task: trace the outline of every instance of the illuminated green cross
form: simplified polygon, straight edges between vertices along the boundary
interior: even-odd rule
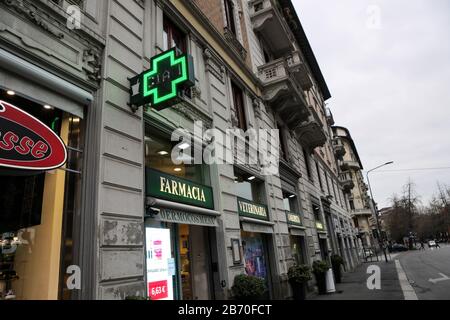
[[[143,74],[143,89],[142,93],[144,98],[152,96],[152,105],[157,105],[177,97],[178,93],[178,88],[189,79],[187,55],[183,55],[179,57],[176,57],[174,48],[164,53],[153,58],[151,62],[152,66],[150,71]],[[176,75],[176,79],[172,77]]]

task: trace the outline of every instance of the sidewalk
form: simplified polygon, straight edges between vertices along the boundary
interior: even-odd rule
[[[399,280],[394,260],[387,263],[383,262],[364,263],[351,272],[344,273],[342,277],[342,283],[336,285],[336,292],[325,295],[314,295],[307,298],[310,300],[404,300],[403,292]],[[371,276],[367,272],[367,268],[372,265],[376,265],[380,267],[381,271],[381,290],[369,290],[367,287],[367,279]]]

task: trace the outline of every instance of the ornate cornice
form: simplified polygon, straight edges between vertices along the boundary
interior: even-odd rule
[[[225,76],[226,76],[225,72],[226,70],[224,65],[218,57],[208,48],[207,47],[204,51],[204,55],[206,70],[210,72],[216,76],[222,83],[225,83]]]
[[[64,38],[64,35],[61,30],[53,26],[40,16],[38,9],[34,6],[22,1],[16,0],[0,0],[2,2],[16,12],[48,33],[51,34],[57,38],[60,39]]]
[[[193,122],[198,121],[202,121],[205,129],[210,129],[213,127],[212,123],[212,119],[207,115],[201,111],[191,102],[187,100],[185,100],[180,103],[174,106],[173,109],[176,112],[180,114]]]

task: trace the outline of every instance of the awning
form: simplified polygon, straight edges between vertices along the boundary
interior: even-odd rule
[[[24,96],[55,107],[82,118],[83,116],[83,106],[90,104],[93,100],[93,95],[89,92],[49,72],[25,60],[0,48],[0,85],[6,89],[13,90]]]
[[[306,235],[305,228],[301,227],[293,226],[295,225],[290,225],[289,227],[289,231],[291,235],[296,236],[301,236],[306,237]]]
[[[274,224],[275,223],[266,221],[248,218],[246,217],[242,217],[240,218],[241,222],[242,230],[247,232],[273,234],[274,232]]]
[[[183,204],[159,199],[148,197],[146,202],[147,206],[158,208],[160,210],[159,214],[152,217],[158,221],[181,224],[195,225],[211,227],[218,227],[217,217],[221,214],[216,211]]]
[[[327,239],[328,238],[326,233],[318,233],[319,240],[320,239]]]

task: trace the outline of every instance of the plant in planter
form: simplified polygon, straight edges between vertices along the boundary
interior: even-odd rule
[[[326,294],[326,274],[330,268],[327,262],[325,261],[314,261],[313,266],[313,272],[315,276],[318,288],[319,294]]]
[[[267,288],[264,279],[252,276],[246,275],[239,275],[235,277],[234,282],[232,289],[232,294],[236,300],[260,300],[264,299],[264,296],[267,291]]]
[[[331,255],[331,260],[333,272],[336,282],[337,283],[341,283],[341,279],[342,275],[341,270],[341,266],[345,265],[344,264],[344,261],[342,257],[338,255],[333,255],[332,257]]]
[[[288,275],[289,281],[293,291],[294,300],[306,300],[306,283],[312,279],[310,269],[310,267],[306,265],[296,265],[291,267],[288,271]]]

